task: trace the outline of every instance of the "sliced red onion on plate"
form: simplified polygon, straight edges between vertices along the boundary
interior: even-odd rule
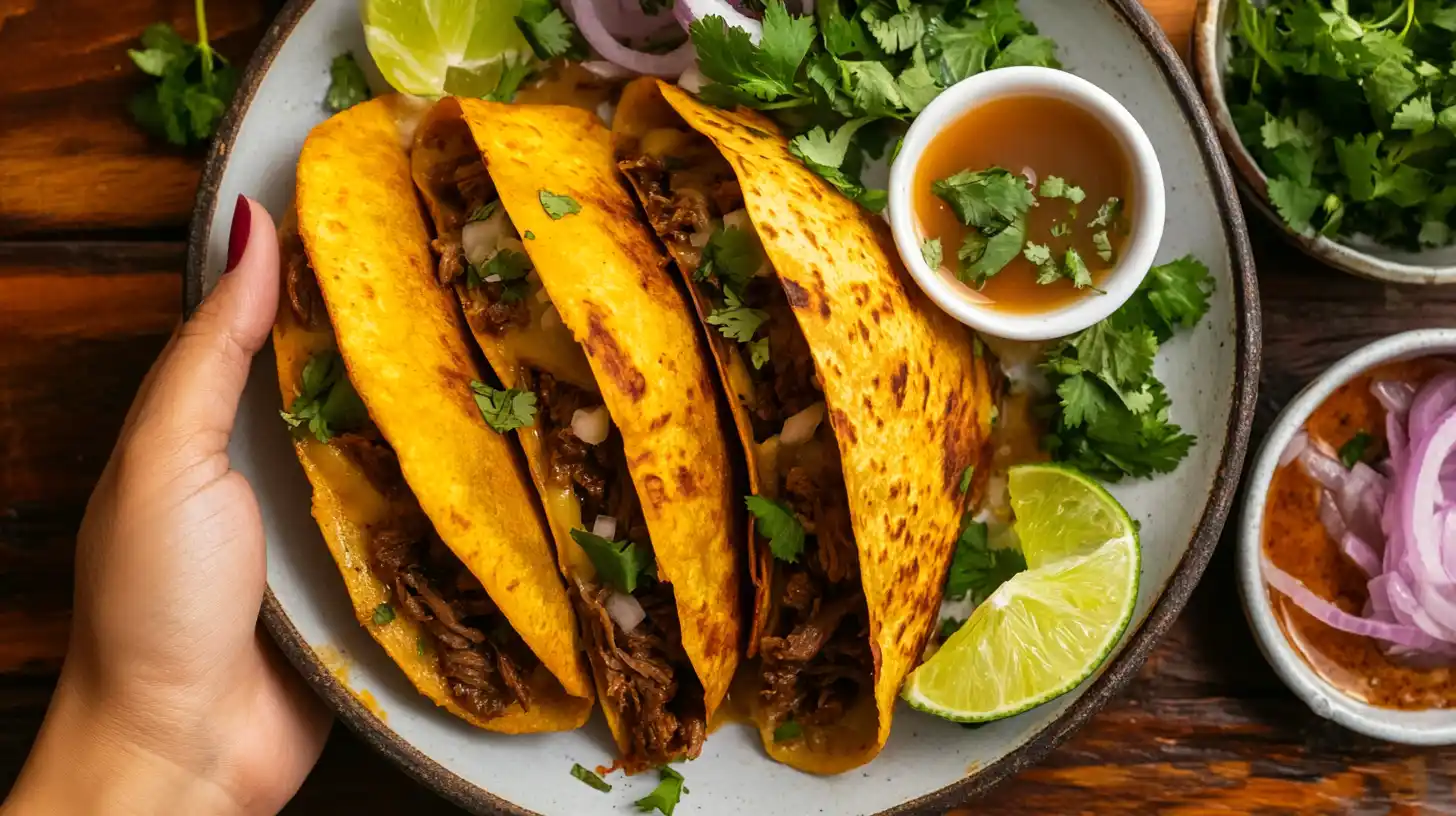
[[[744,14],[727,0],[676,0],[673,12],[683,29],[687,30],[693,22],[705,17],[716,16],[723,18],[729,26],[739,28],[747,32],[752,42],[756,44],[762,39],[762,24],[757,20]]]
[[[695,59],[695,52],[691,42],[687,42],[668,54],[656,54],[635,50],[621,43],[609,30],[594,0],[570,0],[572,15],[584,38],[604,59],[633,73],[675,78],[688,68]]]

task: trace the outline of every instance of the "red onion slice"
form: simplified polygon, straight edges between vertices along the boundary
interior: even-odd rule
[[[1308,475],[1327,490],[1336,491],[1343,485],[1348,477],[1348,472],[1339,461],[1325,453],[1315,444],[1308,444],[1298,457],[1301,464]]]
[[[1287,596],[1298,606],[1320,621],[1334,628],[1354,634],[1375,638],[1410,647],[1423,647],[1432,641],[1429,636],[1412,626],[1402,625],[1353,615],[1317,595],[1298,579],[1278,568],[1266,557],[1262,562],[1263,575],[1270,586]]]
[[[1417,397],[1412,409],[1412,437],[1411,466],[1403,476],[1396,499],[1399,503],[1401,528],[1410,546],[1411,565],[1421,580],[1439,587],[1456,587],[1456,579],[1446,570],[1441,553],[1441,536],[1436,511],[1441,494],[1439,478],[1442,466],[1456,448],[1456,410],[1449,410],[1435,422],[1430,433],[1423,438],[1416,434],[1418,415],[1427,392],[1423,390]],[[1456,396],[1456,377],[1450,380],[1451,393]]]
[[[1373,577],[1379,574],[1381,565],[1380,559],[1373,547],[1363,539],[1352,533],[1348,532],[1338,539],[1342,552],[1369,577]]]
[[[1406,424],[1411,447],[1415,447],[1415,441],[1428,436],[1441,417],[1448,413],[1456,403],[1456,372],[1448,372],[1436,376],[1418,391],[1412,402]]]
[[[632,72],[664,77],[674,77],[682,73],[695,59],[694,47],[690,41],[666,55],[653,54],[631,49],[617,41],[605,25],[592,0],[569,0],[577,26],[585,39],[603,58]]]
[[[1330,540],[1341,541],[1349,530],[1331,493],[1325,490],[1320,490],[1318,516]]]
[[[1395,381],[1376,381],[1371,384],[1371,392],[1386,410],[1388,415],[1395,415],[1403,418],[1409,411],[1416,392],[1415,388],[1410,383]]]
[[[1278,461],[1278,466],[1282,468],[1288,465],[1302,453],[1309,443],[1308,433],[1302,429],[1294,435],[1294,436],[1282,452]]]

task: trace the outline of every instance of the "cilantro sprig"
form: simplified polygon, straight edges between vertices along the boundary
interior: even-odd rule
[[[1268,198],[1292,230],[1346,238],[1363,234],[1388,245],[1412,249],[1450,243],[1452,210],[1456,205],[1456,99],[1451,78],[1456,69],[1456,13],[1443,0],[1367,0],[1360,2],[1313,3],[1308,0],[1238,1],[1225,92],[1242,141],[1269,178]]]
[[[658,811],[663,816],[672,816],[675,808],[686,791],[683,776],[669,766],[663,766],[658,769],[660,782],[651,793],[634,803],[640,812]]]
[[[302,371],[300,392],[286,411],[279,413],[294,433],[311,434],[320,442],[327,443],[333,436],[360,428],[368,422],[368,414],[362,401],[349,380],[342,357],[336,351],[326,351],[315,355],[308,360]]]
[[[325,98],[325,107],[332,112],[340,112],[371,98],[371,92],[364,72],[351,52],[344,52],[334,58],[330,67],[331,82]]]
[[[949,85],[982,71],[1016,65],[1059,67],[1052,41],[1039,35],[1012,0],[963,0],[959,2],[912,2],[908,0],[824,0],[810,17],[790,14],[781,0],[765,0],[760,41],[714,15],[695,20],[688,31],[707,83],[701,91],[707,101],[727,107],[739,105],[764,111],[795,137],[790,146],[794,154],[848,197],[875,211],[884,208],[886,191],[866,187],[859,176],[865,156],[879,157],[904,134],[908,122]]]
[[[655,577],[655,559],[650,548],[627,542],[616,542],[582,529],[572,529],[569,534],[585,553],[603,582],[620,592],[630,594],[637,589],[643,576]]]
[[[537,398],[534,392],[518,389],[498,389],[478,381],[472,381],[470,385],[477,406],[486,424],[498,433],[504,433],[523,427],[534,427],[537,408]]]
[[[983,602],[1003,583],[1014,575],[1027,569],[1025,558],[1019,550],[1010,547],[994,548],[990,546],[987,526],[984,522],[967,521],[957,541],[945,585],[945,597],[951,600],[961,600],[969,596],[972,603],[978,605]]]
[[[1168,418],[1171,402],[1162,383],[1153,375],[1153,361],[1161,343],[1170,339],[1178,328],[1192,328],[1208,310],[1213,281],[1206,266],[1190,256],[1153,268],[1132,298],[1107,319],[1061,341],[1049,350],[1042,364],[1056,395],[1047,407],[1053,426],[1045,445],[1055,458],[1105,480],[1117,481],[1125,477],[1143,478],[1173,470],[1187,454],[1196,440]]]
[[[796,564],[804,548],[805,529],[791,509],[782,503],[756,495],[745,496],[745,504],[757,521],[757,533],[769,539],[770,549],[776,559]]]
[[[155,84],[141,91],[132,99],[130,110],[135,120],[145,129],[175,145],[184,146],[204,142],[212,136],[238,85],[238,75],[235,69],[211,47],[208,37],[204,0],[194,0],[198,39],[195,44],[187,42],[168,23],[155,23],[142,33],[140,49],[130,49],[127,54],[139,69],[158,80]]]

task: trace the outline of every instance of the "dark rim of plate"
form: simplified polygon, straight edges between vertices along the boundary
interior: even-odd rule
[[[936,814],[965,803],[1035,763],[1074,733],[1135,677],[1156,643],[1176,618],[1196,586],[1216,546],[1236,492],[1249,439],[1260,369],[1261,333],[1257,284],[1252,254],[1233,180],[1211,119],[1187,69],[1157,23],[1137,0],[1105,0],[1145,45],[1182,108],[1212,180],[1236,279],[1236,379],[1223,453],[1206,506],[1190,544],[1158,601],[1115,659],[1072,705],[1031,739],[998,760],[945,787],[882,812],[878,816]],[[456,775],[401,738],[342,685],[303,638],[269,588],[264,597],[261,619],[283,652],[340,719],[362,739],[424,785],[472,813],[538,816]],[[238,91],[211,145],[193,212],[183,288],[184,314],[190,315],[203,298],[206,251],[220,186],[239,128],[274,57],[315,0],[290,0],[269,28],[248,65]]]

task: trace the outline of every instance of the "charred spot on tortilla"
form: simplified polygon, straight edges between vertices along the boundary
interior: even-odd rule
[[[668,497],[664,480],[655,473],[646,476],[643,480],[643,489],[647,493],[647,497],[654,509],[659,509],[667,503]]]
[[[667,424],[672,418],[671,412],[667,412],[653,419],[648,428],[653,431],[659,430]]]
[[[647,390],[646,379],[620,347],[612,333],[606,329],[601,312],[591,308],[588,317],[588,333],[584,345],[590,356],[599,363],[609,378],[634,402],[641,401]]]
[[[787,278],[781,278],[781,283],[788,301],[791,306],[797,310],[805,308],[809,305],[809,296],[807,290],[796,282]]]
[[[677,471],[677,485],[681,494],[685,496],[692,496],[697,494],[699,488],[695,481],[694,475],[690,469],[680,466]]]
[[[903,405],[906,393],[906,387],[908,379],[908,365],[906,361],[901,361],[897,366],[891,378],[891,391],[895,398],[897,407]]]

